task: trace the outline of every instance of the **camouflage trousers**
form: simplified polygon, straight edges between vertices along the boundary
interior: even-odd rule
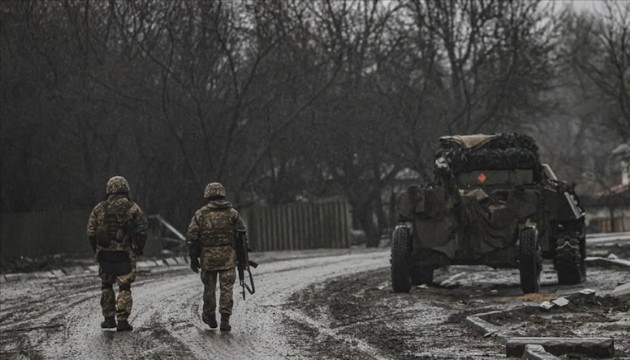
[[[100,301],[103,317],[111,317],[116,316],[117,321],[127,320],[132,310],[132,300],[130,284],[135,281],[136,273],[136,268],[135,259],[132,260],[132,269],[129,273],[117,276],[113,276],[105,273],[99,268],[99,276],[102,280],[101,295],[101,301]],[[115,282],[119,287],[118,297],[116,297],[114,292],[113,285]]]
[[[204,290],[203,297],[204,303],[202,316],[207,316],[215,312],[216,306],[216,298],[217,276],[220,285],[219,306],[219,313],[224,314],[231,315],[233,306],[233,285],[235,281],[236,275],[234,268],[230,268],[232,269],[213,271],[208,271],[202,270],[201,275],[201,279],[204,285]]]

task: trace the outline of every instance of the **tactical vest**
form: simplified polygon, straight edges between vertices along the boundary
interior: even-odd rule
[[[202,212],[202,217],[205,218],[203,223],[208,222],[211,228],[203,227],[200,232],[200,242],[203,247],[215,247],[233,245],[235,226],[232,222],[230,208],[217,210],[207,211]]]
[[[128,213],[134,203],[132,201],[128,201],[121,204],[115,204],[105,200],[103,203],[104,212],[103,221],[97,228],[97,241],[100,246],[104,247],[108,247],[111,245],[112,241],[122,243],[128,231]]]

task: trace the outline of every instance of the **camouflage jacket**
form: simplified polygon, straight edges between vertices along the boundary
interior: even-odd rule
[[[131,251],[130,243],[127,238],[129,234],[132,236],[138,246],[138,253],[135,255],[141,255],[146,243],[147,235],[147,220],[145,215],[139,206],[124,195],[110,195],[106,200],[96,205],[89,218],[87,228],[87,236],[94,252],[102,250],[122,250]],[[102,234],[104,228],[107,232],[107,226],[105,223],[105,219],[107,211],[126,216],[125,223],[123,228],[115,229],[114,239],[106,247],[99,243],[98,239]]]
[[[236,254],[233,246],[235,230],[246,230],[245,224],[239,213],[234,209],[230,203],[225,200],[213,200],[195,212],[188,229],[187,240],[189,248],[189,253],[191,257],[200,257],[202,270],[213,271],[230,269],[236,267]]]

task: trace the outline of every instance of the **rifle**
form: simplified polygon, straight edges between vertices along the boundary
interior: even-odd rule
[[[244,301],[246,297],[245,289],[250,294],[255,294],[255,288],[252,274],[249,267],[257,268],[258,264],[248,259],[248,250],[246,242],[246,231],[237,229],[235,232],[235,248],[237,259],[237,268],[239,279],[239,283],[242,288],[242,294]],[[245,282],[245,271],[247,271],[249,275],[249,282],[251,287]]]

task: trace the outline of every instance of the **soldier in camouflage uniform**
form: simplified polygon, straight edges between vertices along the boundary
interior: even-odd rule
[[[105,319],[101,324],[101,328],[115,328],[119,331],[130,331],[134,328],[128,323],[128,318],[132,309],[132,299],[130,287],[136,276],[136,262],[137,256],[141,255],[146,242],[147,219],[139,206],[129,199],[129,186],[125,178],[120,176],[114,176],[108,180],[106,187],[107,197],[92,210],[87,227],[87,235],[91,246],[99,262],[99,276],[102,281],[101,308]],[[113,285],[116,281],[119,287],[118,298],[115,297]]]
[[[233,286],[235,279],[236,254],[233,245],[236,230],[246,230],[245,223],[239,214],[226,199],[226,193],[224,187],[219,183],[214,182],[207,185],[204,192],[204,197],[208,202],[207,204],[195,212],[188,229],[188,236],[189,254],[191,258],[191,269],[197,273],[201,267],[201,279],[204,285],[202,320],[214,330],[217,326],[215,313],[217,276],[220,284],[219,311],[221,315],[220,331],[227,331],[232,330],[229,321],[233,306]]]

